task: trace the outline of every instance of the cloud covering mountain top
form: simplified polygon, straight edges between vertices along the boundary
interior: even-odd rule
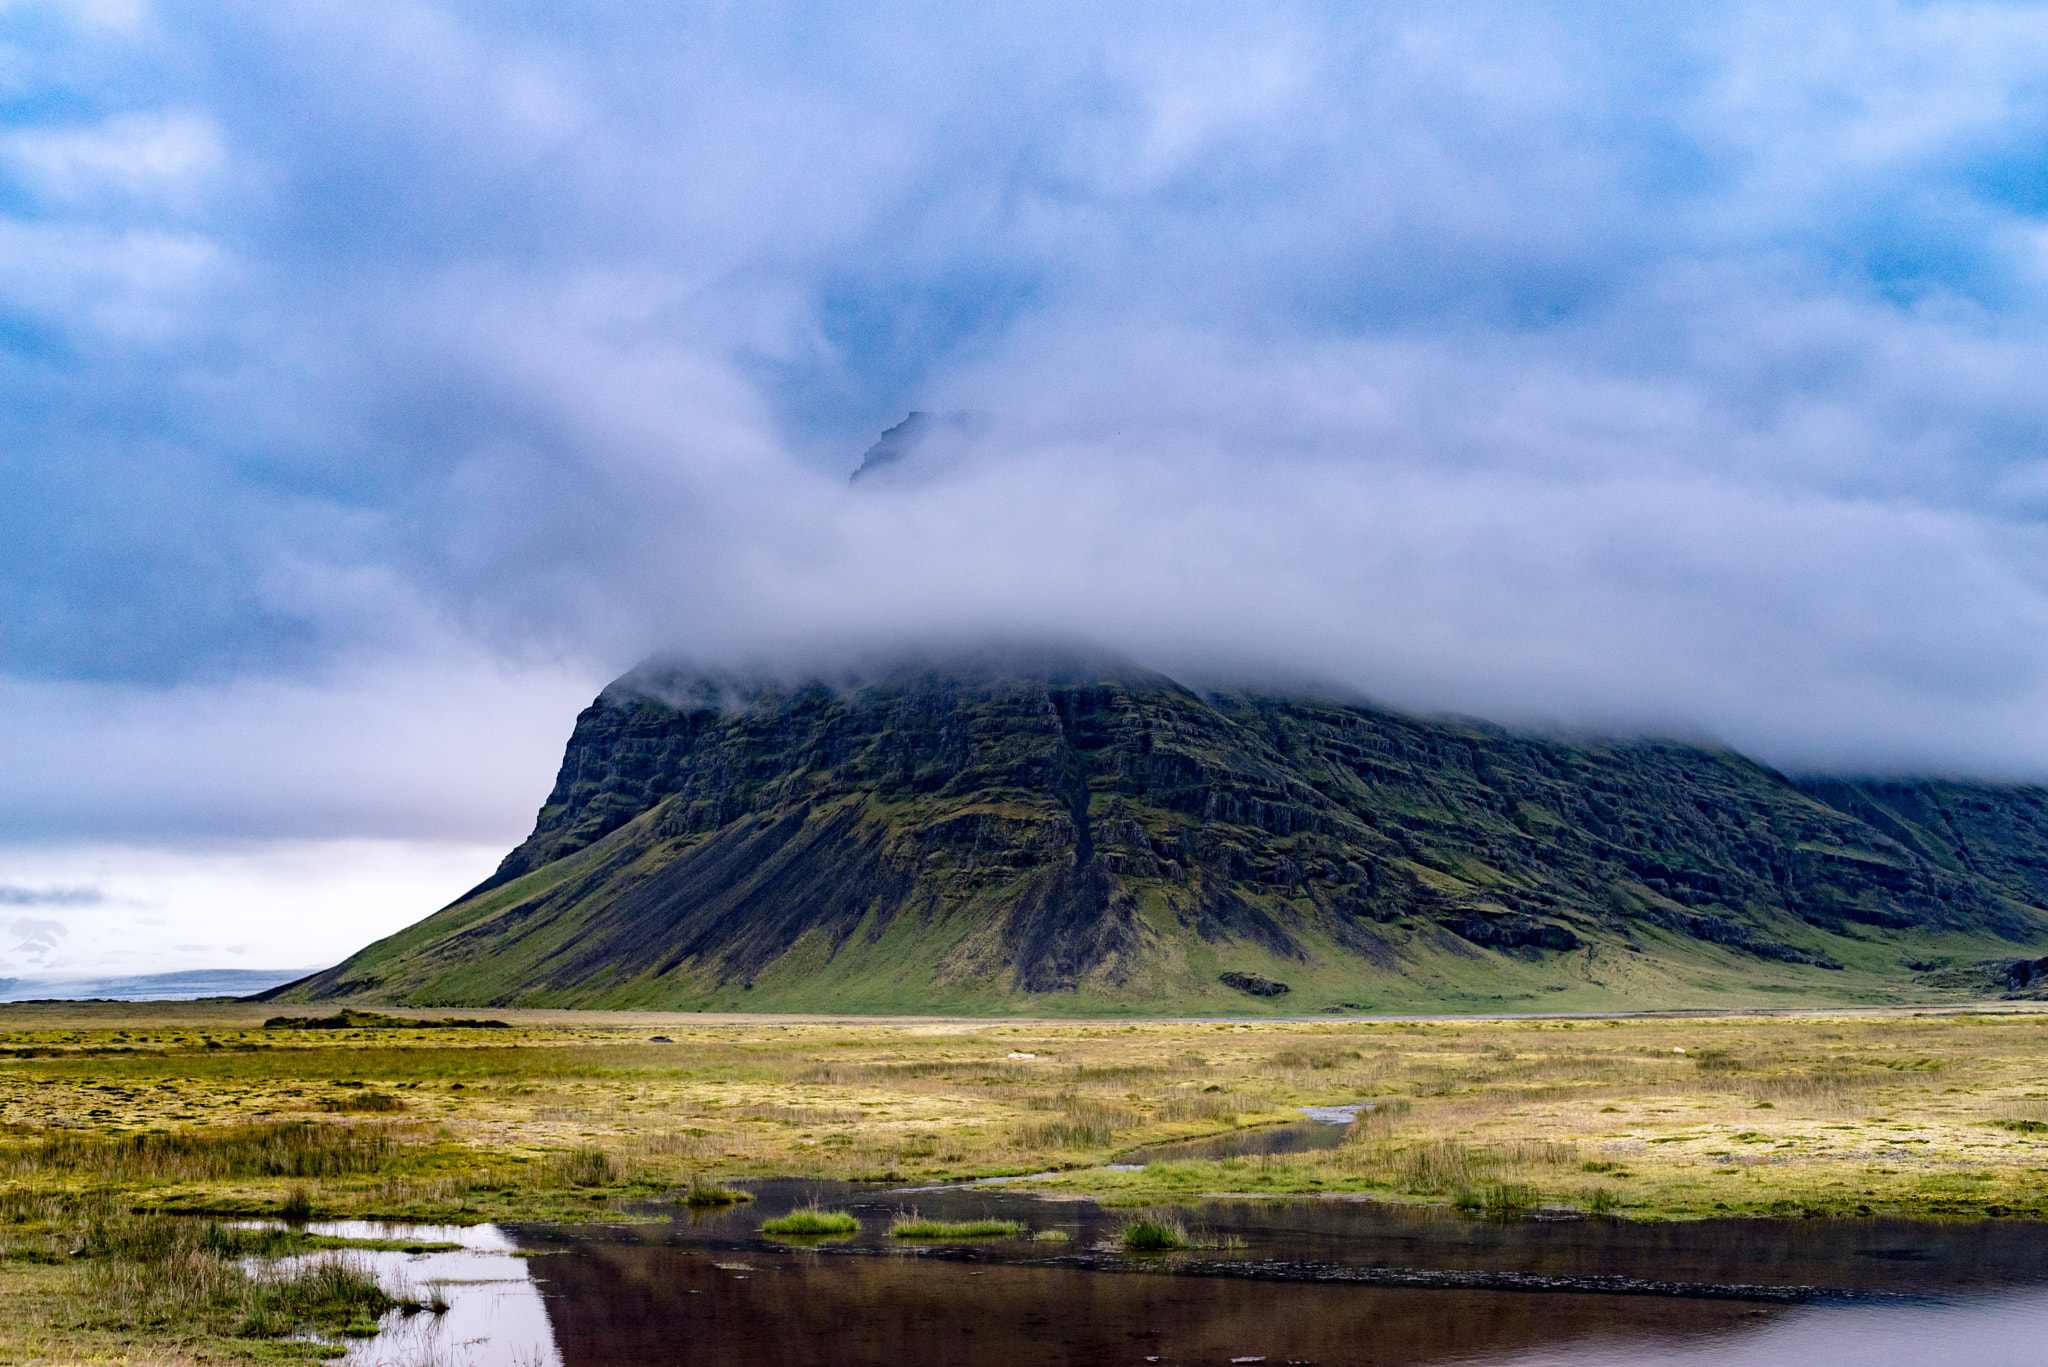
[[[39,747],[0,796],[15,831],[383,834],[418,811],[421,833],[468,839],[539,797],[534,793],[424,801],[408,775],[433,762],[404,719],[446,716],[444,768],[504,735],[445,697],[464,670],[584,690],[649,652],[736,659],[798,640],[988,630],[1086,635],[1160,665],[1316,673],[1411,706],[1596,725],[1702,728],[1787,766],[2048,774],[2048,327],[2048,12],[2003,4],[1174,6],[756,6],[610,11],[551,4],[186,5],[138,1],[0,11],[0,651],[15,740]],[[306,696],[365,700],[346,726],[286,727],[260,804],[213,785],[188,733],[233,752],[267,729],[234,701]],[[107,696],[136,734],[161,734],[165,780],[121,789],[49,737]],[[989,415],[911,478],[847,482],[861,452],[911,410]]]

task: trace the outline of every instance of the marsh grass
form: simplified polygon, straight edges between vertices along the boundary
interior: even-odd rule
[[[1235,1101],[1226,1096],[1200,1094],[1177,1094],[1166,1095],[1154,1112],[1157,1119],[1171,1123],[1195,1122],[1228,1128],[1237,1125],[1239,1114]]]
[[[845,1212],[827,1211],[815,1206],[799,1208],[784,1216],[768,1220],[760,1228],[764,1234],[787,1238],[796,1238],[850,1235],[859,1232],[859,1220]]]
[[[1598,1183],[1630,1212],[1675,1215],[1818,1208],[2048,1213],[2048,1194],[2029,1171],[2044,1163],[2048,1097],[2028,1097],[2048,1067],[2048,1016],[2027,1014],[1603,1021],[936,1023],[661,1022],[676,1043],[648,1048],[645,1025],[514,1024],[507,1030],[262,1031],[258,1008],[165,1009],[65,1007],[64,1024],[28,1029],[51,1009],[0,1008],[0,1100],[16,1125],[0,1128],[0,1258],[25,1266],[54,1247],[32,1205],[105,1191],[125,1204],[235,1213],[448,1219],[588,1217],[590,1199],[666,1192],[756,1175],[938,1179],[1071,1170],[1039,1183],[1136,1202],[1203,1193],[1357,1191],[1403,1199],[1503,1205],[1493,1190],[1533,1189],[1541,1204],[1587,1204],[1587,1162],[1612,1163]],[[1374,1101],[1337,1148],[1296,1155],[1108,1173],[1096,1166],[1122,1149],[1299,1118],[1293,1106]],[[1892,1143],[1889,1117],[1921,1123],[1912,1170],[1870,1155]],[[23,1190],[21,1220],[3,1213]]]
[[[907,1216],[899,1216],[889,1229],[893,1238],[909,1240],[949,1240],[1018,1237],[1025,1228],[1020,1222],[993,1218],[952,1222],[919,1218],[914,1212]]]
[[[359,1259],[343,1252],[292,1258],[304,1238],[283,1230],[247,1230],[169,1217],[116,1214],[93,1219],[74,1255],[83,1262],[79,1274],[87,1321],[117,1328],[163,1328],[247,1338],[276,1338],[300,1332],[344,1332],[352,1326],[371,1325],[386,1311],[415,1305],[386,1292]],[[251,1271],[245,1259],[287,1259],[280,1264]]]
[[[1594,1215],[1606,1215],[1620,1208],[1624,1203],[1622,1197],[1611,1188],[1602,1186],[1590,1189],[1581,1194],[1580,1201],[1583,1209]]]
[[[400,1133],[389,1127],[360,1127],[298,1121],[110,1137],[87,1134],[63,1134],[17,1150],[6,1165],[16,1177],[55,1175],[117,1181],[189,1182],[252,1177],[327,1178],[374,1172],[388,1165],[400,1152]]]
[[[252,1276],[237,1334],[247,1337],[278,1337],[309,1329],[323,1329],[364,1338],[377,1332],[377,1319],[391,1309],[446,1309],[445,1300],[428,1303],[395,1297],[385,1292],[365,1265],[346,1254],[311,1260],[273,1274]]]
[[[1533,1171],[1546,1173],[1579,1170],[1583,1163],[1577,1144],[1527,1139],[1479,1146],[1452,1138],[1419,1138],[1403,1141],[1383,1131],[1358,1136],[1340,1147],[1337,1161],[1344,1170],[1374,1184],[1404,1192],[1448,1196],[1464,1208],[1507,1209],[1511,1194],[1534,1192],[1533,1183],[1514,1180]],[[1522,1202],[1524,1206],[1536,1203],[1533,1198]]]
[[[1118,1241],[1126,1252],[1157,1253],[1183,1250],[1192,1246],[1194,1241],[1180,1217],[1172,1214],[1146,1213],[1127,1220],[1118,1232]]]
[[[315,1209],[311,1189],[305,1186],[293,1186],[278,1207],[278,1216],[287,1222],[303,1224],[314,1216]]]
[[[1031,1096],[1025,1103],[1029,1109],[1060,1111],[1060,1119],[1026,1124],[1015,1130],[1014,1142],[1019,1149],[1040,1152],[1085,1152],[1111,1148],[1119,1135],[1143,1127],[1147,1118],[1128,1106],[1097,1096],[1065,1090],[1054,1094]],[[1199,1106],[1203,1103],[1173,1096],[1161,1101],[1161,1106]]]
[[[1020,1127],[1016,1132],[1016,1146],[1026,1150],[1048,1152],[1068,1152],[1107,1149],[1115,1142],[1115,1129],[1106,1119],[1070,1119]]]
[[[678,1199],[681,1204],[693,1208],[711,1208],[729,1206],[749,1202],[754,1199],[752,1193],[697,1177],[693,1177],[687,1189]]]
[[[1540,1203],[1540,1194],[1533,1185],[1510,1182],[1486,1182],[1475,1188],[1460,1188],[1454,1193],[1451,1203],[1454,1208],[1467,1213],[1481,1213],[1494,1216],[1512,1216],[1527,1211]]]
[[[600,1148],[589,1145],[555,1157],[549,1164],[549,1173],[560,1185],[582,1188],[610,1186],[622,1179],[620,1170],[610,1155]]]

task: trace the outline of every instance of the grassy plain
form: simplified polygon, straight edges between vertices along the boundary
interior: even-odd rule
[[[151,1351],[186,1360],[310,1351],[215,1320],[177,1336],[118,1299],[90,1293],[127,1254],[91,1246],[93,1223],[158,1212],[469,1221],[510,1217],[615,1218],[755,1175],[920,1181],[1035,1173],[1023,1186],[1150,1208],[1205,1194],[1304,1194],[1445,1202],[1502,1215],[1542,1205],[1648,1220],[1734,1214],[2048,1216],[2048,1014],[2030,1006],[1608,1019],[1042,1022],[493,1011],[510,1029],[264,1029],[270,1009],[230,1004],[0,1006],[0,1316],[0,1362]],[[1134,1147],[1298,1119],[1298,1105],[1373,1103],[1344,1144],[1294,1155],[1102,1169]]]

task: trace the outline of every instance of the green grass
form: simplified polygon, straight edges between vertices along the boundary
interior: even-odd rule
[[[413,1304],[386,1294],[369,1271],[343,1256],[307,1262],[276,1278],[254,1277],[237,1334],[244,1337],[279,1338],[295,1333],[323,1329],[353,1337],[367,1337],[377,1333],[377,1320],[384,1312]]]
[[[1455,1209],[1469,1214],[1480,1213],[1496,1216],[1518,1215],[1537,1205],[1540,1198],[1535,1188],[1526,1184],[1506,1182],[1489,1182],[1474,1188],[1461,1188],[1454,1193],[1451,1204]]]
[[[296,1230],[204,1233],[203,1218],[109,1232],[137,1209],[220,1216],[444,1221],[633,1219],[617,1199],[676,1200],[755,1176],[942,1181],[1060,1171],[1029,1186],[1104,1199],[1135,1214],[1222,1192],[1274,1198],[1336,1192],[1450,1204],[1506,1219],[1535,1204],[1643,1219],[1808,1214],[2047,1218],[2048,1014],[2029,1002],[1983,1010],[1607,1020],[958,1022],[930,1032],[861,1021],[516,1018],[510,1031],[262,1033],[263,1008],[238,1005],[60,1003],[0,1007],[0,1105],[20,1120],[0,1130],[0,1360],[188,1360],[295,1351],[297,1342],[234,1335],[303,1312],[272,1306],[227,1272],[242,1258],[346,1251]],[[1129,1148],[1298,1118],[1293,1106],[1378,1100],[1341,1145],[1297,1154],[1163,1162],[1121,1173],[1094,1166]],[[326,1098],[353,1093],[403,1097],[404,1115],[321,1113]],[[777,1223],[794,1242],[852,1235],[857,1224]],[[142,1256],[171,1224],[213,1242]],[[1919,1165],[1850,1156],[1911,1139]],[[180,1299],[178,1278],[220,1292]],[[1189,1247],[1218,1247],[1211,1234],[1188,1230]],[[657,1028],[677,1043],[648,1047]]]
[[[563,1184],[574,1187],[599,1187],[611,1185],[619,1180],[620,1176],[617,1166],[606,1152],[594,1147],[583,1147],[557,1158],[552,1166],[555,1174]]]
[[[784,1237],[810,1237],[840,1235],[849,1235],[857,1232],[860,1226],[856,1218],[843,1212],[826,1211],[814,1206],[796,1209],[785,1216],[765,1221],[761,1227],[762,1233]]]
[[[749,1202],[755,1199],[750,1192],[698,1178],[693,1178],[686,1192],[678,1199],[679,1203],[692,1208],[716,1208]]]
[[[88,1321],[111,1327],[203,1331],[230,1338],[275,1339],[303,1333],[346,1333],[366,1325],[374,1333],[376,1319],[387,1311],[412,1305],[384,1291],[369,1270],[345,1252],[321,1255],[274,1270],[249,1270],[245,1259],[272,1259],[305,1251],[312,1241],[292,1231],[243,1229],[152,1215],[108,1214],[90,1222],[74,1255],[82,1261]]]
[[[312,1192],[306,1186],[294,1186],[278,1206],[278,1217],[290,1223],[302,1224],[311,1219],[315,1212]]]
[[[331,1126],[305,1122],[235,1126],[216,1130],[137,1134],[119,1137],[69,1133],[41,1140],[22,1153],[16,1162],[27,1171],[81,1175],[107,1180],[191,1182],[252,1177],[325,1178],[378,1171],[398,1155],[400,1136],[387,1128]]]
[[[918,1218],[913,1216],[896,1220],[890,1231],[894,1238],[913,1240],[948,1240],[982,1238],[1014,1238],[1023,1232],[1024,1227],[1019,1221],[990,1219],[951,1222]]]
[[[1119,1241],[1125,1250],[1131,1252],[1166,1252],[1190,1248],[1194,1242],[1183,1222],[1176,1216],[1148,1213],[1128,1220],[1119,1232]]]
[[[1031,1186],[1112,1198],[1134,1210],[1219,1191],[1275,1196],[1343,1191],[1509,1213],[1525,1204],[1588,1207],[1594,1188],[1635,1218],[1773,1213],[1783,1208],[2040,1217],[2047,1213],[2048,1104],[2034,1096],[2048,1058],[2048,1014],[2024,1003],[1987,1012],[1613,1020],[967,1023],[926,1034],[859,1022],[659,1020],[676,1044],[648,1047],[656,1022],[519,1021],[510,1032],[468,1031],[460,1047],[442,1037],[303,1032],[290,1047],[267,1045],[250,1007],[64,1005],[0,1007],[0,1046],[0,1108],[41,1119],[0,1131],[0,1190],[63,1203],[101,1192],[126,1207],[218,1215],[470,1221],[623,1217],[622,1199],[689,1201],[689,1187],[734,1189],[759,1176],[940,1181],[1053,1172]],[[1096,1166],[1132,1148],[1298,1118],[1293,1106],[1376,1100],[1340,1146],[1268,1159],[1164,1161],[1127,1173]],[[1913,1120],[1927,1168],[1851,1159],[1811,1142],[1816,1126],[1849,1128],[1864,1152],[1892,1136],[1884,1119]],[[329,1098],[351,1094],[403,1097],[404,1115],[319,1113]]]

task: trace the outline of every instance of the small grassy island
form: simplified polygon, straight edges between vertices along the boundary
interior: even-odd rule
[[[1132,1218],[1121,1228],[1119,1240],[1125,1251],[1140,1253],[1170,1252],[1189,1248],[1193,1241],[1183,1222],[1172,1216],[1146,1214]]]
[[[800,1238],[849,1235],[859,1232],[859,1223],[856,1218],[843,1212],[828,1211],[814,1207],[806,1207],[793,1211],[785,1216],[765,1221],[761,1227],[762,1234],[785,1238]]]
[[[1015,1238],[1023,1232],[1024,1226],[1015,1220],[987,1219],[951,1222],[919,1218],[913,1215],[897,1220],[891,1227],[890,1234],[896,1239],[941,1241],[995,1238]]]
[[[1065,1022],[503,1012],[505,1028],[364,1019],[346,1029],[265,1028],[266,1008],[233,1004],[41,1003],[0,1009],[0,1361],[141,1354],[174,1360],[266,1359],[311,1352],[392,1307],[346,1277],[347,1242],[229,1228],[229,1220],[365,1218],[466,1223],[509,1218],[614,1221],[745,1200],[744,1179],[778,1175],[912,1183],[1027,1175],[1011,1188],[1085,1194],[1133,1211],[1126,1237],[1147,1248],[1146,1221],[1175,1229],[1174,1203],[1212,1195],[1344,1197],[1437,1204],[1502,1219],[1533,1211],[1646,1221],[1737,1215],[2048,1216],[2048,1013],[2032,1005],[1583,1019]],[[1104,1168],[1137,1147],[1301,1120],[1300,1106],[1368,1105],[1340,1144],[1304,1153]],[[311,1252],[332,1259],[329,1282],[299,1288],[250,1274],[242,1259]],[[1024,1236],[1006,1220],[968,1226],[905,1219],[891,1233],[912,1241]],[[785,1239],[833,1238],[858,1228],[840,1212],[801,1211],[763,1231]]]

